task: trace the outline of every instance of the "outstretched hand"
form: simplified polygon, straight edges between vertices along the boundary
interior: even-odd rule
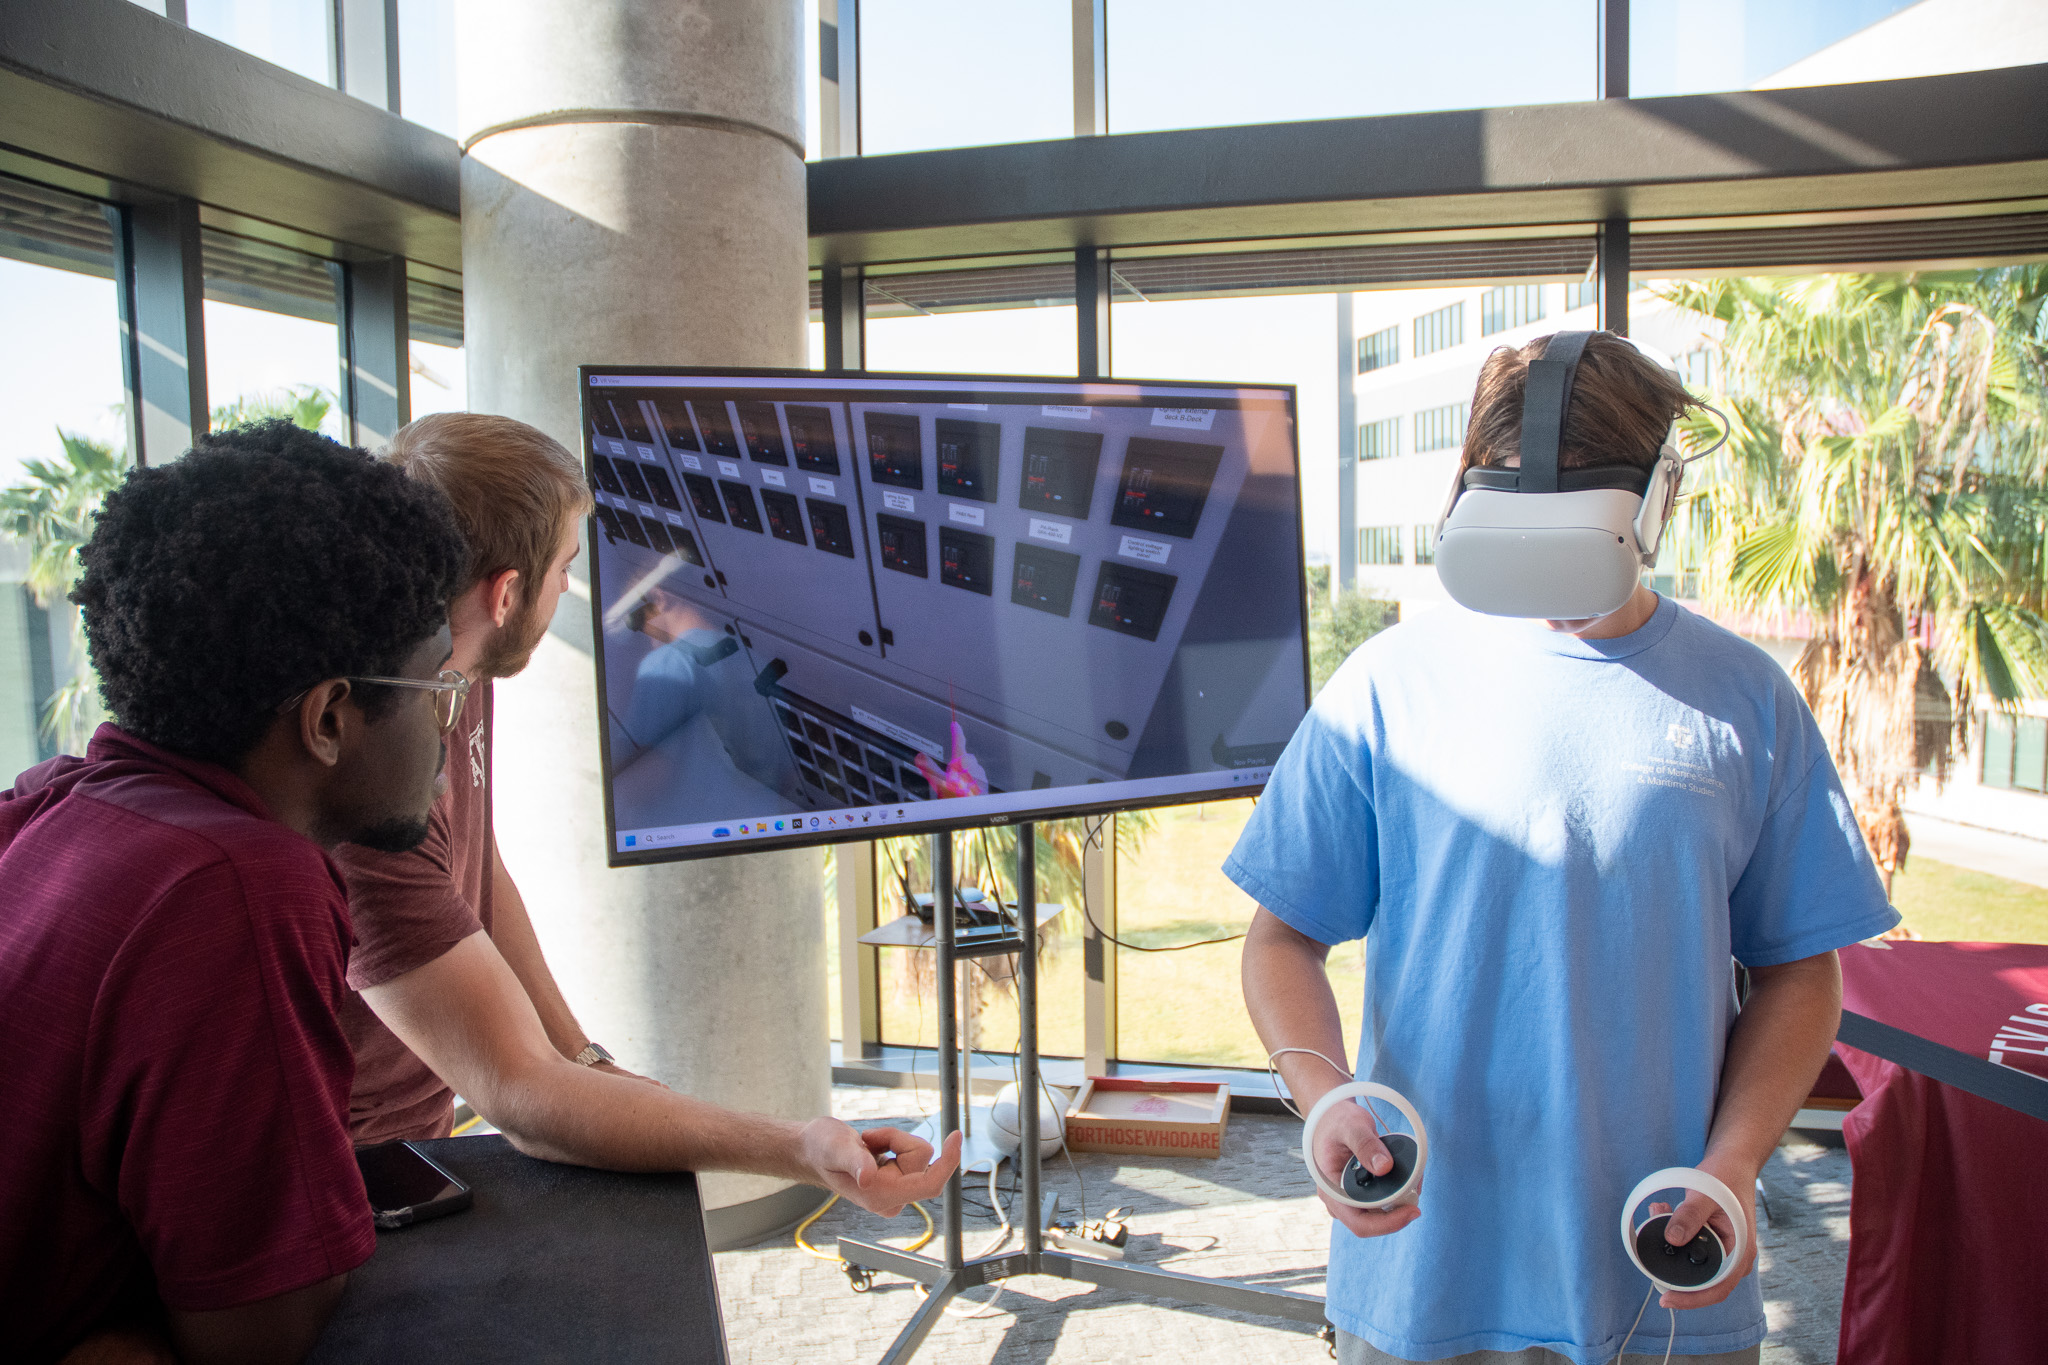
[[[936,1152],[930,1143],[895,1128],[883,1128],[859,1131],[834,1118],[818,1118],[805,1125],[800,1136],[805,1163],[814,1172],[811,1180],[867,1210],[886,1217],[896,1217],[908,1204],[937,1196],[961,1159],[962,1134],[953,1132]]]
[[[1392,1167],[1392,1158],[1381,1141],[1369,1110],[1352,1102],[1334,1105],[1317,1126],[1315,1156],[1319,1168],[1330,1183],[1341,1188],[1342,1171],[1353,1154],[1370,1173],[1383,1176]],[[1358,1237],[1377,1237],[1399,1231],[1420,1217],[1419,1183],[1406,1203],[1376,1210],[1358,1208],[1317,1192],[1334,1219]]]

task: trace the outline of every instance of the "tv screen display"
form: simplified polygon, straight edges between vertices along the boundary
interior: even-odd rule
[[[1290,386],[591,366],[582,371],[586,456],[594,496],[590,568],[610,858],[618,865],[1255,794],[1304,714],[1308,693],[1295,397]]]

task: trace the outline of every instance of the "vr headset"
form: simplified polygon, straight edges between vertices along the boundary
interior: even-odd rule
[[[1650,467],[1622,462],[1563,471],[1559,468],[1564,422],[1579,361],[1592,332],[1555,333],[1541,358],[1528,365],[1517,468],[1468,468],[1454,484],[1436,537],[1436,566],[1441,581],[1453,600],[1475,612],[1512,617],[1575,620],[1607,615],[1627,602],[1643,569],[1654,566],[1665,525],[1675,506],[1685,463],[1667,436]],[[1654,362],[1677,378],[1676,367],[1639,347]]]

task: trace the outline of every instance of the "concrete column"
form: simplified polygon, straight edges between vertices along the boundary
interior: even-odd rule
[[[461,0],[459,12],[465,322],[470,405],[532,422],[580,452],[576,366],[592,362],[804,367],[808,269],[798,2],[785,0]],[[828,1111],[829,1079],[820,856],[814,852],[759,855],[618,871],[606,869],[587,590],[565,599],[553,633],[525,674],[498,687],[496,818],[500,849],[530,908],[549,960],[584,1026],[627,1066],[718,1104],[800,1119]],[[710,1175],[703,1183],[714,1245],[733,1244],[792,1223],[824,1196],[771,1178]]]

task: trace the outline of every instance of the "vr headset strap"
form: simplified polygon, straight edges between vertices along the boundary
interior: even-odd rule
[[[1585,331],[1555,333],[1546,347],[1543,357],[1528,364],[1520,438],[1518,491],[1530,493],[1553,493],[1559,491],[1559,465],[1563,426],[1578,362],[1592,333]]]

